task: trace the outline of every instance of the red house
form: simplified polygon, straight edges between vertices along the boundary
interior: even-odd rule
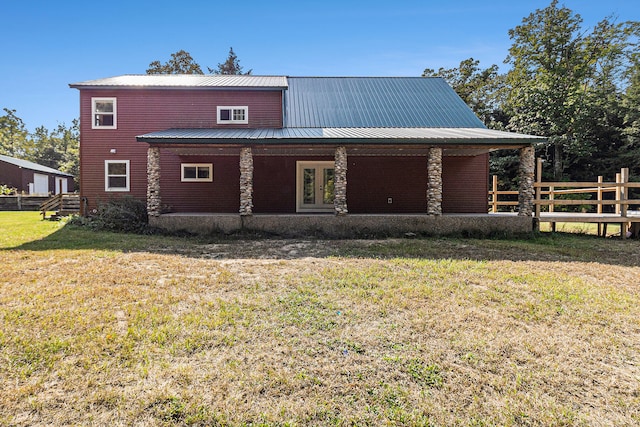
[[[165,228],[201,231],[251,229],[278,232],[322,231],[338,235],[373,231],[394,232],[413,231],[439,233],[465,229],[530,231],[533,187],[533,143],[542,140],[533,136],[488,130],[444,80],[437,78],[306,77],[223,75],[127,75],[70,84],[80,90],[81,151],[81,193],[88,214],[101,202],[124,195],[146,200],[151,223]],[[520,219],[491,218],[487,213],[488,152],[505,148],[520,149],[522,163]]]
[[[29,161],[4,155],[0,155],[0,184],[15,189],[20,192],[32,195],[46,195],[73,192],[74,186],[73,175],[45,166]]]

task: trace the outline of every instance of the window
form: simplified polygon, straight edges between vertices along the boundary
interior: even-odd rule
[[[217,124],[248,124],[248,106],[217,106]]]
[[[117,118],[116,120],[117,113],[116,98],[92,98],[92,129],[117,129]]]
[[[182,164],[181,167],[182,170],[181,179],[182,182],[213,182],[213,164]]]
[[[121,192],[130,191],[130,167],[129,160],[105,160],[105,191],[112,192],[123,191]]]

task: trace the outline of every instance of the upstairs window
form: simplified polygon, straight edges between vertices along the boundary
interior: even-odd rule
[[[182,167],[181,182],[213,182],[213,164],[182,164],[181,167]]]
[[[117,113],[116,98],[92,98],[92,129],[116,129],[117,125]]]
[[[217,106],[217,124],[248,124],[248,106]]]

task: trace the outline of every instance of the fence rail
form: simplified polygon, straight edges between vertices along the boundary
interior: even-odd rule
[[[633,191],[640,188],[640,182],[629,182],[629,168],[624,168],[615,176],[615,181],[605,182],[602,176],[597,177],[597,182],[543,182],[541,178],[541,160],[538,159],[536,179],[534,184],[535,196],[534,200],[535,216],[541,222],[550,222],[555,230],[555,223],[569,221],[598,223],[599,227],[604,224],[606,233],[606,223],[617,222],[628,225],[633,234],[640,235],[640,218],[635,210],[630,212],[631,205],[640,205],[640,198],[634,198],[640,191]],[[498,213],[501,207],[511,207],[518,206],[518,201],[512,200],[518,197],[519,191],[503,191],[498,189],[498,181],[497,176],[492,176],[492,187],[489,193],[489,212]],[[582,206],[581,212],[556,212],[556,206]],[[572,199],[562,198],[568,195],[572,196]]]
[[[541,207],[547,206],[549,212],[554,212],[554,207],[564,205],[592,205],[596,207],[596,213],[602,213],[602,206],[612,206],[618,214],[625,212],[630,205],[640,205],[640,199],[629,199],[629,189],[640,189],[640,182],[628,182],[628,168],[624,168],[616,177],[616,182],[604,182],[600,175],[597,182],[543,182],[539,179],[534,183],[535,193],[534,203],[536,207],[536,216],[540,215]],[[518,191],[504,190],[498,190],[498,181],[497,176],[492,176],[492,188],[489,192],[489,203],[490,211],[494,213],[499,212],[499,208],[505,206],[518,206],[518,201],[501,199],[502,196],[518,197]],[[577,199],[565,199],[556,197],[566,195],[582,195],[586,197]],[[603,198],[606,193],[614,193],[614,198]]]

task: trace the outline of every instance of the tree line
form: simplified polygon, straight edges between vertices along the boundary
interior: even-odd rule
[[[587,181],[601,175],[611,179],[620,168],[629,167],[632,180],[640,180],[640,21],[617,22],[616,17],[606,17],[590,29],[585,29],[580,15],[552,0],[548,7],[534,11],[508,33],[512,43],[504,62],[511,67],[502,74],[496,64],[484,69],[475,58],[463,59],[456,68],[425,69],[422,77],[443,77],[489,128],[547,137],[547,142],[536,145],[536,154],[544,160],[543,175],[545,180]],[[0,117],[0,153],[19,157],[77,175],[78,165],[78,123],[75,119],[71,126],[60,125],[52,131],[40,127],[30,135],[14,110],[4,108],[5,115]],[[154,61],[149,64],[146,74],[203,74],[202,68],[187,51],[179,50],[167,62]],[[516,188],[518,161],[517,154],[510,149],[491,153],[490,164],[491,173],[499,176],[502,188]],[[214,74],[251,74],[252,70],[245,72],[231,47],[227,59],[207,71]]]
[[[34,132],[29,133],[22,119],[18,117],[15,109],[3,108],[4,114],[0,116],[0,154],[27,160],[71,174],[77,179],[79,175],[79,119],[74,119],[70,126],[59,124],[55,129],[50,130],[43,126],[37,127]]]
[[[423,76],[443,76],[489,128],[512,131],[546,137],[548,142],[536,146],[536,154],[544,160],[543,175],[545,180],[562,181],[592,181],[600,174],[611,180],[622,167],[628,167],[633,180],[640,180],[640,54],[638,48],[640,33],[640,23],[636,21],[619,22],[613,17],[604,18],[591,29],[585,29],[580,15],[565,7],[558,7],[558,0],[553,0],[547,8],[537,10],[523,19],[522,23],[508,32],[512,43],[505,61],[511,68],[501,75],[496,64],[484,69],[472,58],[464,60],[455,68],[425,69]],[[514,188],[518,161],[514,152],[499,152],[491,155],[491,173],[499,176],[503,186]]]

